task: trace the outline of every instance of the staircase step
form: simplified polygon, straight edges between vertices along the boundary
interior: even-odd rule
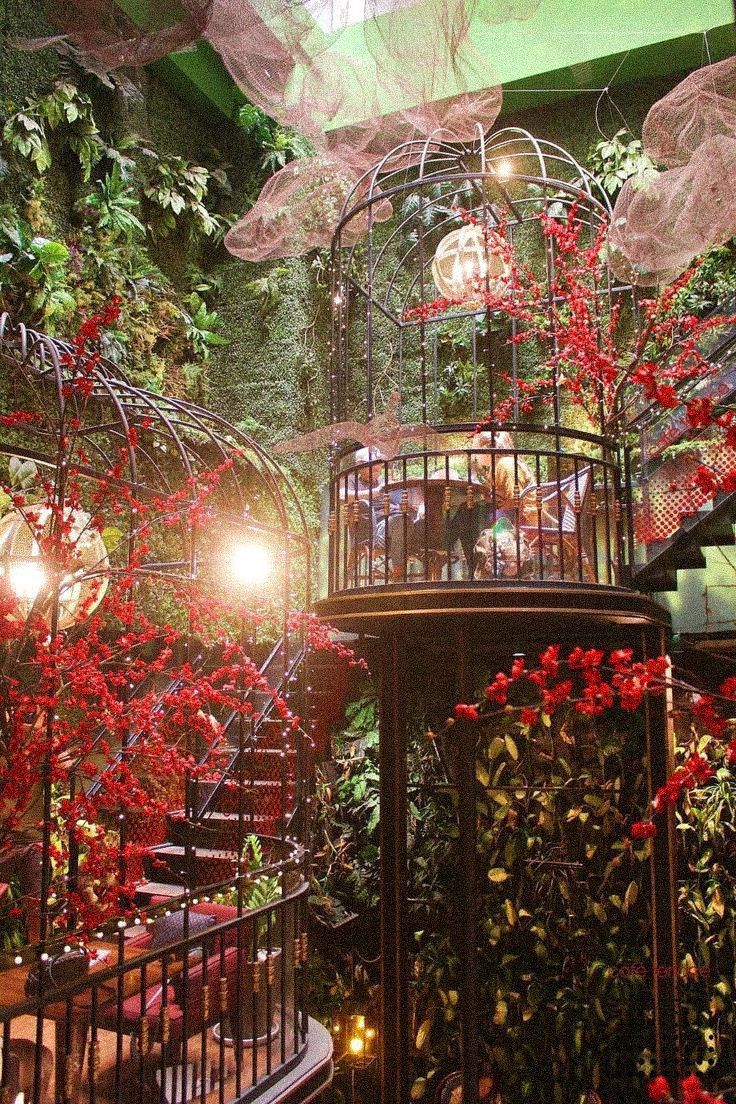
[[[201,820],[187,827],[183,820],[176,820],[176,814],[171,814],[169,832],[169,842],[183,846],[188,831],[191,844],[198,849],[209,848],[237,851],[239,837],[239,819],[238,814],[217,811],[207,815]],[[278,816],[264,815],[244,816],[243,831],[246,835],[251,833],[267,836],[277,834]]]
[[[673,556],[673,566],[675,570],[696,569],[703,569],[706,565],[706,561],[705,556],[699,545],[692,545],[676,551]]]
[[[136,886],[136,903],[140,906],[150,903],[151,899],[158,897],[171,899],[173,900],[183,896],[185,892],[185,887],[180,883],[167,883],[155,881],[145,881]]]
[[[727,517],[720,517],[716,515],[712,520],[708,519],[704,521],[700,542],[702,547],[733,546],[736,542],[733,520]]]
[[[285,750],[280,747],[262,745],[255,748],[245,747],[244,752],[244,758],[247,771],[252,770],[256,777],[275,777],[278,770],[280,770],[281,761],[284,757],[288,765],[293,763],[296,753],[293,747]],[[229,743],[220,749],[224,754],[234,757],[238,752],[238,744]],[[269,768],[273,773],[268,773]]]
[[[279,779],[261,779],[251,782],[246,779],[242,793],[243,812],[247,815],[279,816],[281,812],[281,783]],[[216,783],[204,782],[195,787],[195,807],[199,813],[221,812],[238,813],[240,805],[240,792],[236,779],[227,779],[213,794]],[[288,806],[293,799],[294,791],[293,783],[287,780],[283,802]],[[205,810],[205,804],[210,801]]]
[[[648,562],[633,571],[633,581],[638,588],[650,591],[673,591],[677,589],[677,570],[690,568],[701,569],[707,565],[702,548],[721,544],[732,545],[736,542],[733,531],[733,525],[736,518],[736,494],[729,493],[717,495],[710,510],[703,511],[683,519],[680,529],[666,540],[654,543],[648,547]]]
[[[189,859],[191,874],[190,889],[229,881],[235,872],[237,861],[237,853],[233,850],[202,848],[193,848]],[[145,861],[145,868],[150,878],[155,878],[163,882],[188,884],[186,850],[181,844],[168,843],[151,849]]]
[[[656,574],[647,574],[646,580],[636,584],[649,592],[676,592],[678,588],[677,573],[674,569],[673,571],[666,571]]]

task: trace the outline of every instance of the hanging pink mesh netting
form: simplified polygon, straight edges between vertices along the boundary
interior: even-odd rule
[[[267,181],[253,207],[225,237],[227,248],[242,259],[252,261],[299,255],[313,249],[329,247],[344,201],[354,188],[356,180],[365,174],[405,136],[408,124],[421,135],[441,130],[447,139],[472,140],[478,123],[486,130],[499,114],[501,103],[500,87],[477,93],[470,93],[403,111],[330,132],[320,143],[321,151],[316,157],[291,162]],[[368,212],[362,217],[353,217],[343,231],[342,244],[350,247],[368,228]],[[406,167],[421,156],[422,142],[411,149],[403,148],[391,161],[391,168],[399,168],[398,157]],[[383,221],[391,217],[392,207],[387,199],[372,207],[373,221]],[[360,187],[353,196],[353,202],[360,198]]]
[[[716,244],[727,240],[736,234],[736,207],[727,184],[736,174],[736,138],[712,137],[703,142],[686,165],[661,172],[650,172],[642,179],[633,178],[627,181],[616,204],[609,236],[614,270],[622,277],[644,285],[668,282],[685,270],[693,258]]]
[[[609,240],[612,247],[611,264],[618,277],[644,285],[665,283],[682,273],[696,256],[736,235],[736,201],[732,184],[736,163],[736,57],[693,73],[650,109],[643,130],[644,148],[651,158],[667,168],[627,180],[615,204]]]
[[[109,69],[143,65],[190,45],[205,32],[214,0],[142,0],[140,24],[135,22],[121,11],[115,0],[49,0],[49,17],[82,48],[96,56]]]
[[[500,112],[502,104],[502,90],[499,85],[477,92],[468,92],[403,110],[403,115],[407,122],[421,134],[429,134],[435,131],[442,131],[445,137],[463,142],[470,142],[476,137],[478,125],[485,132],[493,125]]]
[[[353,182],[337,164],[326,157],[318,155],[292,162],[279,171],[266,182],[255,205],[228,233],[225,240],[229,251],[245,260],[256,261],[299,255],[314,249],[328,246],[345,198],[353,186]],[[366,229],[367,218],[352,220],[344,245],[354,244]],[[374,205],[373,218],[381,222],[390,217],[392,210],[389,200]]]
[[[685,164],[704,142],[715,136],[734,136],[736,132],[736,59],[730,59],[704,67],[691,74],[651,108],[643,125],[643,144],[653,160],[669,168]]]
[[[293,255],[329,242],[341,201],[353,183],[413,130],[424,136],[441,127],[446,140],[472,139],[478,122],[486,130],[496,119],[501,103],[500,88],[472,91],[491,83],[488,66],[471,41],[469,28],[530,17],[541,0],[501,0],[491,5],[482,0],[183,0],[184,18],[175,16],[173,0],[147,0],[136,23],[120,13],[115,0],[52,0],[52,16],[71,38],[111,68],[144,64],[205,37],[218,51],[231,74],[248,99],[276,119],[306,133],[315,145],[315,158],[297,168],[290,165],[268,181],[256,205],[227,236],[228,249],[251,260]]]

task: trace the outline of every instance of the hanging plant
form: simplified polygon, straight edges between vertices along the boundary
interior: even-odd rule
[[[654,162],[644,150],[641,140],[632,137],[627,128],[623,127],[610,139],[603,139],[595,144],[588,153],[588,163],[591,171],[598,179],[609,196],[616,196],[627,180],[632,177],[639,176],[655,168]]]
[[[14,154],[31,162],[39,174],[45,173],[51,165],[52,157],[49,141],[49,133],[58,131],[67,147],[75,153],[81,167],[84,181],[89,181],[93,168],[103,156],[104,146],[93,113],[91,99],[70,82],[58,81],[47,95],[26,100],[23,108],[9,117],[3,128],[3,139]]]

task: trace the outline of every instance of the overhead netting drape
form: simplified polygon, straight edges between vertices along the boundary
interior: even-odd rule
[[[329,244],[343,200],[363,175],[413,130],[422,137],[442,128],[445,140],[470,140],[478,123],[487,131],[501,110],[501,91],[490,78],[489,65],[472,41],[482,26],[529,18],[541,0],[223,0],[149,0],[134,23],[110,0],[52,0],[51,16],[69,37],[112,69],[145,64],[203,38],[211,43],[248,99],[281,123],[295,127],[311,139],[315,155],[287,165],[268,180],[256,204],[230,232],[225,243],[233,253],[251,261],[288,256]],[[377,215],[390,216],[388,201]]]
[[[666,283],[684,271],[696,256],[736,235],[736,191],[733,184],[736,167],[736,57],[694,71],[649,110],[643,129],[644,149],[661,168],[627,180],[616,202],[609,236],[612,266],[619,277],[644,285]]]
[[[49,0],[48,11],[50,18],[78,45],[95,56],[109,69],[140,66],[191,45],[204,32],[210,18],[213,0],[186,0],[181,6],[177,0],[141,0],[141,24],[135,23],[111,0]]]

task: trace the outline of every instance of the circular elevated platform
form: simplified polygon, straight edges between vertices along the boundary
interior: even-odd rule
[[[509,629],[519,630],[522,626],[527,633],[546,639],[569,633],[629,629],[670,629],[669,613],[649,597],[624,588],[595,585],[536,582],[532,584],[475,581],[456,583],[413,583],[357,588],[318,601],[314,606],[316,614],[341,630],[375,635],[390,631],[420,631],[428,635],[447,631],[449,625],[461,621],[464,630],[488,633],[489,629],[500,637]]]

